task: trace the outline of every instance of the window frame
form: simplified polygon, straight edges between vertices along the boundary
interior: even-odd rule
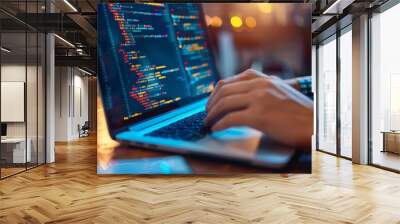
[[[372,115],[373,117],[372,108],[373,104],[372,99],[373,90],[372,85],[372,75],[373,77],[372,70],[373,70],[372,63],[372,53],[373,55],[372,46],[373,37],[372,32],[372,20],[375,14],[379,14],[383,13],[388,10],[397,5],[400,4],[400,0],[389,0],[377,7],[367,11],[368,15],[368,30],[367,34],[368,44],[368,67],[367,71],[368,81],[368,111],[367,110],[368,116],[368,151],[367,153],[368,157],[367,159],[368,165],[379,168],[385,170],[397,173],[400,173],[400,170],[381,165],[373,162],[373,144]]]
[[[47,109],[47,66],[47,33],[39,30],[22,21],[17,18],[12,16],[11,18],[23,23],[22,25],[23,29],[12,33],[17,33],[24,36],[24,48],[25,55],[23,59],[25,62],[24,69],[25,73],[24,114],[24,128],[25,132],[24,136],[25,142],[25,166],[19,171],[6,175],[2,171],[3,168],[0,165],[0,181],[7,178],[40,166],[46,164],[47,158]],[[32,163],[27,162],[28,134],[28,111],[27,104],[28,64],[28,34],[32,34],[36,36],[36,48],[35,46],[36,59],[32,65],[36,66],[35,72],[36,78],[35,95],[36,93],[36,121],[35,123],[36,135],[31,138],[36,138],[36,161]],[[38,79],[39,73],[39,52],[44,53],[41,56],[43,61],[41,73],[42,78],[43,90],[42,95],[43,97],[41,106],[45,115],[39,118],[39,83]],[[39,119],[42,123],[43,127],[43,143],[41,151],[45,154],[41,155],[43,162],[39,162]],[[28,3],[32,3],[36,4],[36,13],[39,13],[39,3],[47,3],[48,0],[35,0],[31,1],[25,0],[20,0],[20,2],[25,4],[25,20],[28,12],[27,5]],[[3,65],[2,54],[0,54],[0,83],[1,81],[1,69]],[[0,30],[0,47],[2,44],[2,34],[11,32]],[[41,41],[42,47],[44,49],[39,49],[39,41]],[[0,159],[1,157],[2,147],[0,143]],[[45,8],[46,12],[48,11],[48,7]],[[2,27],[2,23],[0,23],[0,28]],[[42,38],[38,39],[40,35]],[[8,12],[1,9],[4,12]],[[0,106],[0,112],[1,110],[1,104]],[[32,156],[33,149],[31,153]]]
[[[340,51],[340,40],[341,36],[348,32],[352,32],[352,22],[351,22],[343,27],[336,29],[336,32],[317,42],[316,47],[316,97],[315,96],[316,102],[316,151],[322,152],[331,155],[346,159],[347,160],[352,160],[352,158],[342,155],[341,151],[341,129],[340,106],[341,101],[340,92],[341,71],[340,62],[341,58]],[[318,92],[320,82],[319,77],[319,50],[321,44],[329,42],[332,41],[336,41],[336,62],[335,60],[336,66],[336,153],[329,152],[325,150],[320,148],[319,137],[319,133],[320,129],[319,124],[319,101],[318,103],[319,95],[319,90]]]

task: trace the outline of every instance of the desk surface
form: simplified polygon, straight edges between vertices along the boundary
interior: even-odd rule
[[[98,112],[97,135],[97,165],[98,169],[112,171],[107,173],[113,174],[113,165],[119,162],[129,160],[134,160],[143,158],[162,157],[170,156],[175,154],[146,149],[136,148],[120,145],[111,139],[108,133],[101,102],[98,98]],[[300,154],[296,156],[297,159],[291,163],[285,170],[275,170],[256,167],[235,163],[231,161],[220,160],[212,158],[198,157],[186,155],[183,157],[191,168],[193,174],[216,174],[220,175],[229,174],[252,173],[271,173],[275,172],[294,173],[311,173],[311,154]]]
[[[381,131],[381,133],[388,134],[400,134],[400,131]]]

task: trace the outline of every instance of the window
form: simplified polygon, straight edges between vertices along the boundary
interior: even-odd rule
[[[337,130],[336,125],[336,76],[337,76],[336,69],[336,36],[333,36],[325,42],[319,45],[318,52],[318,59],[317,63],[318,69],[318,100],[318,142],[317,149],[332,153],[336,153],[336,134]]]
[[[400,170],[400,97],[400,65],[398,55],[400,51],[400,31],[397,27],[400,20],[400,3],[381,13],[373,15],[371,19],[371,97],[370,101],[371,107],[370,115],[371,123],[371,134],[372,146],[371,161],[373,164],[397,170]]]
[[[343,30],[340,39],[340,94],[339,92],[340,100],[340,155],[345,157],[352,158],[352,36],[351,25]]]
[[[45,52],[45,34],[26,24],[12,15],[1,12],[0,15],[2,22],[0,22],[0,45],[1,49],[0,56],[0,86],[1,94],[0,103],[1,120],[0,118],[2,137],[0,147],[0,178],[4,178],[37,166],[45,162],[45,70],[44,68],[46,55]],[[17,15],[22,17],[28,13],[39,13],[43,11],[42,6],[46,2],[37,0],[33,2],[21,1],[0,1],[0,7],[4,7],[18,11]]]

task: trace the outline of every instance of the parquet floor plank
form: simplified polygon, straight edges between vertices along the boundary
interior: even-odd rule
[[[102,176],[96,174],[96,138],[94,136],[65,144],[59,142],[56,147],[56,163],[42,166],[0,181],[0,223],[119,223],[292,223],[400,223],[400,175],[368,166],[354,165],[349,161],[318,152],[313,152],[313,173],[309,175],[303,174],[290,175],[269,174],[222,176],[190,176],[186,177],[164,176],[120,176],[116,175]]]
[[[245,175],[217,177],[213,176],[172,177],[128,176],[100,176],[96,174],[96,160],[92,159],[96,152],[96,144],[92,137],[80,141],[57,145],[57,163],[40,167],[10,178],[0,181],[0,223],[211,223],[400,223],[400,195],[400,175],[367,166],[354,165],[350,162],[317,152],[313,152],[313,175]]]

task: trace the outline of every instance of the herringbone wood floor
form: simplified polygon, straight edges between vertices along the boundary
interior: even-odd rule
[[[0,223],[185,223],[336,223],[400,223],[400,175],[367,166],[352,165],[351,162],[318,152],[313,153],[313,175],[247,175],[216,177],[210,176],[175,177],[115,176],[96,176],[96,140],[94,136],[80,141],[57,145],[57,163],[40,167],[10,178],[0,181]]]
[[[40,167],[7,179],[0,181],[0,223],[175,223],[373,223],[400,223],[400,175],[368,166],[354,165],[349,161],[318,152],[313,152],[313,173],[309,175],[247,175],[225,176],[193,176],[183,177],[161,176],[100,176],[96,174],[96,139],[94,136],[78,141],[56,145],[56,163]],[[112,146],[115,144],[105,135],[99,135],[99,143],[104,146]],[[98,130],[103,133],[105,128],[104,119],[99,116]]]

